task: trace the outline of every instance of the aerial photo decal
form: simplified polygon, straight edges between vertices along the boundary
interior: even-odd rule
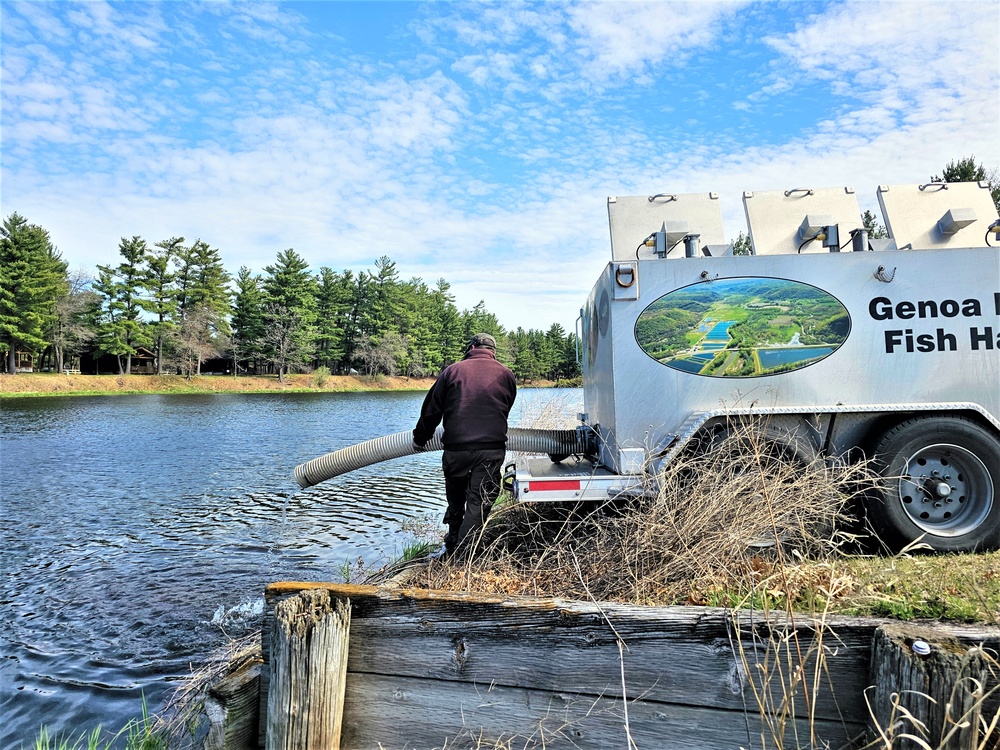
[[[743,277],[696,284],[678,289],[657,299],[640,314],[635,327],[636,340],[645,353],[664,365],[683,372],[707,376],[734,378],[766,376],[793,371],[815,363],[832,354],[847,338],[852,324],[847,310],[837,299],[821,289],[800,282],[764,277]]]

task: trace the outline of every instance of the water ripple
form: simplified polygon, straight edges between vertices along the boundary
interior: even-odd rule
[[[3,442],[0,529],[5,571],[0,587],[0,748],[31,744],[43,722],[54,732],[78,732],[102,724],[113,731],[139,712],[143,695],[154,710],[164,701],[171,684],[228,639],[259,626],[262,588],[273,580],[340,580],[344,565],[384,563],[402,550],[408,535],[402,527],[408,520],[429,518],[438,523],[445,505],[439,453],[415,456],[380,464],[303,491],[291,479],[294,466],[324,453],[375,437],[410,429],[418,416],[423,393],[86,397],[4,400],[0,432]],[[521,392],[512,422],[524,424],[554,399],[569,399],[569,415],[578,411],[579,391]]]

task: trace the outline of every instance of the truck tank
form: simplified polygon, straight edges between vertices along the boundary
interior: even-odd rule
[[[727,420],[756,415],[808,452],[828,456],[864,453],[875,459],[885,478],[884,489],[871,499],[866,511],[885,542],[898,549],[919,539],[936,550],[963,551],[1000,547],[1000,222],[986,182],[880,186],[876,192],[889,238],[869,238],[852,188],[806,188],[742,194],[753,250],[738,256],[725,240],[718,194],[663,194],[608,198],[612,254],[577,318],[585,406],[580,429],[588,436],[586,452],[568,460],[524,457],[508,470],[507,482],[519,501],[560,501],[598,499],[637,492],[694,440]]]

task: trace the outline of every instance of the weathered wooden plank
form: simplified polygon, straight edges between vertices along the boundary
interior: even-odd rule
[[[979,717],[981,713],[991,718],[997,701],[983,699],[1000,684],[1000,677],[983,656],[983,646],[995,652],[1000,643],[1000,635],[994,630],[981,629],[975,634],[966,633],[965,643],[942,629],[903,623],[880,626],[874,638],[871,673],[875,687],[872,700],[874,717],[873,737],[892,739],[892,747],[899,750],[916,750],[928,742],[932,747],[944,750],[960,750],[979,747]],[[979,643],[970,647],[967,640],[971,634]],[[913,647],[919,641],[927,648]]]
[[[276,606],[273,621],[270,686],[267,704],[266,749],[271,750],[338,750],[340,743],[351,615],[349,599],[332,599],[328,591],[313,588],[286,599]]]
[[[815,717],[836,720],[843,716],[867,716],[862,694],[867,682],[873,624],[850,621],[838,624],[836,635],[825,632],[824,666],[814,697],[814,629],[805,618],[792,627],[782,617],[766,622],[758,615],[739,613],[739,629],[732,627],[731,613],[720,609],[680,607],[642,607],[545,599],[480,597],[419,591],[359,591],[352,589],[354,637],[348,667],[351,673],[391,674],[612,697],[622,696],[622,667],[628,696],[651,701],[740,710],[747,701],[757,707],[747,672],[757,681],[758,693],[771,709],[779,709],[801,652],[807,665],[804,675]],[[798,714],[807,712],[800,682],[796,687]],[[627,648],[621,657],[616,643],[619,635]]]
[[[205,713],[209,722],[209,729],[204,744],[204,750],[251,750],[258,747],[258,717],[261,664],[258,662],[225,677],[211,686],[205,700]]]
[[[495,739],[516,734],[546,747],[624,746],[622,718],[594,730],[588,723],[622,708],[622,666],[630,710],[630,726],[644,747],[761,747],[761,721],[755,697],[763,696],[771,726],[795,726],[801,732],[796,742],[784,746],[808,746],[814,739],[804,732],[805,702],[780,705],[781,693],[802,651],[806,663],[816,624],[798,617],[793,623],[778,615],[765,622],[760,614],[705,608],[655,608],[542,599],[308,583],[287,583],[268,586],[263,645],[265,661],[271,659],[270,627],[276,604],[297,591],[322,588],[337,598],[351,597],[353,615],[344,729],[345,747],[376,747],[381,736],[384,747],[441,747],[447,737],[460,739],[447,747],[475,746],[473,729]],[[872,636],[882,620],[831,617],[821,629],[825,659],[817,690],[806,670],[816,732],[835,746],[869,718],[863,690],[868,686]],[[985,642],[994,652],[1000,644],[998,629],[953,627],[933,629],[967,646]],[[746,672],[775,675],[769,690],[754,692]],[[262,670],[262,695],[267,693],[268,668]],[[618,636],[628,648],[619,658]],[[600,739],[590,746],[585,738],[595,733]],[[799,721],[782,716],[790,708]],[[988,705],[991,717],[998,695]]]
[[[588,750],[629,747],[626,735],[625,708],[621,700],[516,688],[365,674],[350,674],[345,702],[343,745],[357,750],[385,748],[396,750],[419,750],[438,748],[504,747]],[[730,750],[740,747],[778,747],[753,712],[727,711],[658,704],[634,699],[628,703],[628,733],[638,747],[665,750]],[[783,747],[842,747],[864,734],[864,724],[818,721],[813,724],[813,736],[806,721],[787,722]],[[791,740],[797,730],[799,741]]]

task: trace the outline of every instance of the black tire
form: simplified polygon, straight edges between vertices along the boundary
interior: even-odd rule
[[[927,416],[906,420],[883,434],[876,444],[875,461],[884,482],[869,505],[869,519],[882,541],[897,551],[918,540],[937,551],[964,552],[994,549],[1000,546],[1000,501],[997,496],[1000,485],[1000,442],[995,435],[969,419],[953,416]]]

